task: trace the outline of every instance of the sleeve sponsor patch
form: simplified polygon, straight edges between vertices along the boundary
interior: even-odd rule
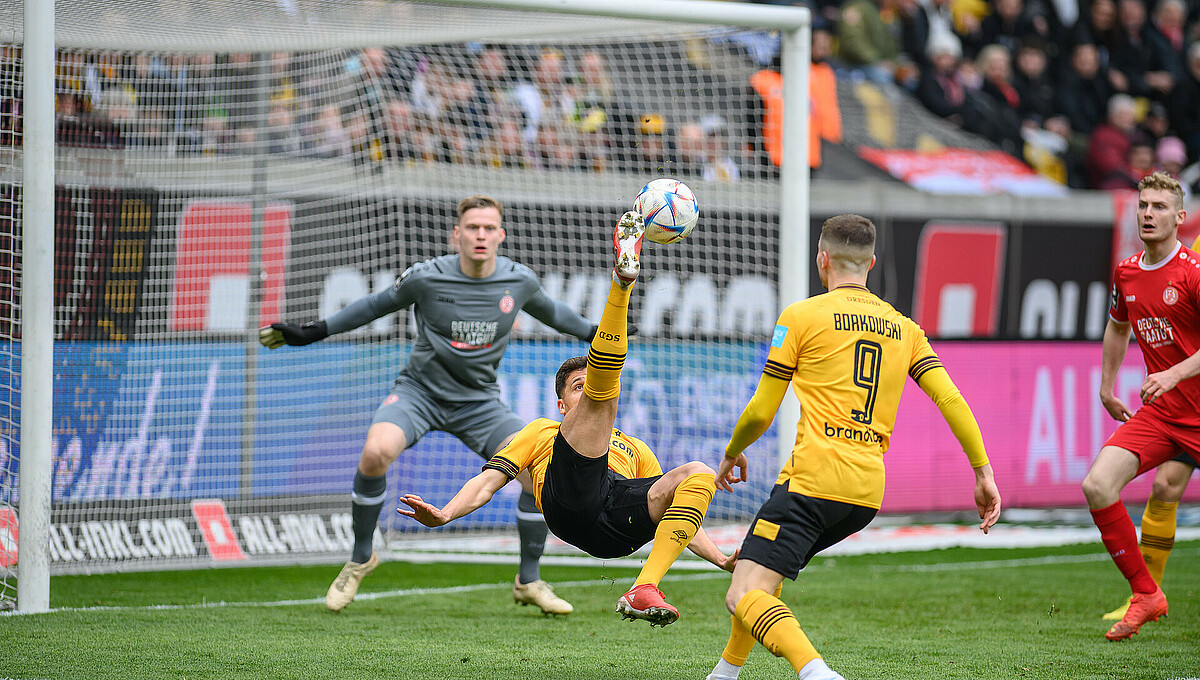
[[[776,325],[774,329],[771,344],[772,347],[777,348],[781,348],[783,345],[788,331],[788,327],[781,325]]]

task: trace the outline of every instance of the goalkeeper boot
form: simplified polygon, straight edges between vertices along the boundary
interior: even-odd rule
[[[613,238],[616,260],[613,272],[613,278],[622,289],[628,289],[636,279],[640,271],[640,252],[642,247],[645,231],[644,221],[641,215],[633,211],[628,211],[620,218],[614,230]]]
[[[655,585],[647,583],[635,586],[619,598],[616,611],[622,614],[622,619],[638,619],[647,620],[653,626],[665,626],[676,621],[679,616],[678,610],[666,602],[662,593]]]
[[[520,583],[519,576],[515,579],[512,593],[514,601],[523,606],[532,604],[540,608],[544,614],[561,615],[570,614],[573,610],[573,605],[556,595],[551,585],[540,579],[524,584]]]
[[[1132,595],[1122,605],[1110,612],[1106,613],[1102,616],[1102,620],[1106,620],[1117,621],[1122,619],[1128,610],[1132,601]]]
[[[379,565],[379,559],[373,551],[371,556],[367,562],[363,563],[348,561],[330,587],[326,596],[326,607],[332,611],[340,611],[353,601],[362,579],[373,571]]]
[[[1136,593],[1132,596],[1129,608],[1122,619],[1112,626],[1105,634],[1106,639],[1113,641],[1125,640],[1136,634],[1145,623],[1155,621],[1168,614],[1168,602],[1161,588],[1156,587],[1155,593]]]

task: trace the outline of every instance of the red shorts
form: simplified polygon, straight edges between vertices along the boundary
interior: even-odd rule
[[[1200,427],[1178,425],[1149,414],[1143,409],[1136,412],[1130,420],[1122,424],[1106,442],[1104,446],[1116,446],[1131,452],[1139,458],[1138,476],[1184,453],[1200,464]]]

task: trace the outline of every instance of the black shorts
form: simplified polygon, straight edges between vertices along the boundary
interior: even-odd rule
[[[608,559],[628,556],[654,538],[656,525],[651,518],[648,505],[648,489],[660,477],[627,479],[609,469],[607,455],[599,458],[588,458],[576,452],[559,433],[555,438],[541,494],[541,506],[547,526],[558,538],[583,550],[594,557]]]
[[[1200,468],[1200,462],[1193,458],[1188,454],[1184,453],[1179,455],[1171,460],[1189,464],[1194,467]]]
[[[866,527],[878,512],[873,508],[812,497],[788,491],[786,484],[777,484],[755,518],[743,542],[739,559],[748,559],[794,580],[815,554]]]

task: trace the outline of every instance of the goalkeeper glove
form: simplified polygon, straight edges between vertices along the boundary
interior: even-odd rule
[[[304,346],[328,337],[327,325],[325,321],[311,321],[300,325],[283,322],[272,323],[259,329],[259,342],[272,350],[285,344],[293,346]]]
[[[628,322],[626,330],[627,336],[634,336],[638,334],[638,327],[634,324]],[[589,343],[594,339],[595,335],[598,330],[598,325],[593,325],[590,330],[586,340]]]

